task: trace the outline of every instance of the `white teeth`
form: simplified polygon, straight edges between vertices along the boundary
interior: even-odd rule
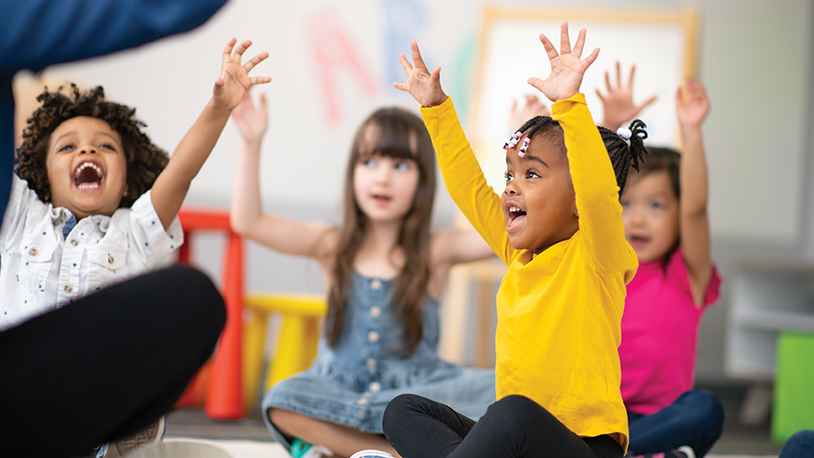
[[[103,175],[102,169],[92,162],[84,162],[76,169],[75,173],[75,177],[78,177],[79,175],[84,169],[89,167],[93,169],[99,176]]]
[[[517,212],[521,211],[521,209],[517,207],[513,206],[509,208],[510,213],[511,212]]]

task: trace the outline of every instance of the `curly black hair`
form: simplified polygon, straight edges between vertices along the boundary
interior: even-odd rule
[[[648,152],[642,141],[647,138],[646,125],[639,119],[632,121],[629,128],[631,134],[629,139],[622,138],[615,132],[601,126],[597,126],[611,160],[619,189],[619,195],[621,196],[627,181],[628,174],[631,167],[638,171],[640,163],[644,163],[644,157]],[[539,133],[561,151],[564,156],[568,153],[565,146],[564,133],[558,122],[547,116],[538,116],[529,120],[517,131],[529,138]]]
[[[63,94],[61,86],[56,92],[49,92],[47,87],[36,99],[42,104],[27,121],[27,126],[22,135],[23,141],[19,149],[16,170],[20,178],[26,180],[29,186],[43,202],[51,202],[50,183],[47,175],[46,160],[51,135],[58,126],[69,119],[80,116],[94,117],[104,121],[121,136],[127,166],[126,170],[127,192],[120,202],[119,207],[130,207],[138,197],[151,188],[157,177],[166,166],[169,160],[168,153],[153,144],[147,135],[139,130],[147,124],[134,118],[136,110],[121,104],[106,101],[103,88],[99,86],[82,93],[75,84],[71,84],[70,97]]]

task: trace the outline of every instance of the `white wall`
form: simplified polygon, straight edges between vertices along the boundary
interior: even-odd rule
[[[255,40],[250,55],[267,49],[272,57],[252,72],[257,75],[271,75],[274,81],[261,89],[270,95],[272,126],[265,143],[262,173],[266,208],[294,217],[336,220],[345,161],[355,127],[376,107],[393,103],[417,110],[416,103],[390,86],[394,78],[402,78],[396,53],[409,51],[409,39],[418,39],[430,66],[442,65],[442,81],[462,113],[469,107],[482,0],[363,0],[288,2],[261,0],[233,0],[206,25],[189,34],[160,41],[136,50],[77,64],[54,67],[49,71],[67,75],[86,85],[103,84],[110,98],[138,107],[137,115],[149,124],[148,132],[156,143],[171,151],[209,98],[212,84],[219,71],[221,49],[230,36]],[[713,106],[705,127],[711,179],[710,207],[715,255],[725,276],[743,253],[806,255],[814,258],[813,190],[804,185],[814,177],[808,156],[812,149],[811,129],[812,33],[814,10],[808,0],[757,1],[709,0],[694,6],[701,14],[699,77],[707,86]],[[278,256],[251,246],[249,288],[320,290],[319,272],[312,264]],[[228,206],[233,178],[237,134],[229,124],[213,154],[193,184],[188,199],[189,204]],[[722,338],[727,297],[708,313],[702,326],[698,376],[701,380],[721,380]],[[693,5],[683,0],[633,1],[552,0],[547,2],[515,2],[530,8],[679,9]],[[455,207],[442,192],[437,211],[439,225],[448,224]],[[599,61],[593,71],[602,71],[613,63]],[[337,110],[330,116],[330,100]]]

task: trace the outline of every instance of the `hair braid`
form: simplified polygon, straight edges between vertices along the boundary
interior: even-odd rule
[[[631,166],[638,171],[640,162],[644,162],[644,158],[647,153],[643,140],[647,138],[646,124],[637,118],[630,125],[629,129],[631,133],[629,141],[616,133],[602,126],[597,126],[610,157],[617,180],[617,184],[619,188],[619,196],[623,192],[629,173]]]

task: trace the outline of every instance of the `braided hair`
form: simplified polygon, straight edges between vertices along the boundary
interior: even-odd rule
[[[646,124],[638,119],[633,121],[628,129],[630,133],[629,140],[602,126],[597,126],[611,160],[619,189],[619,195],[621,196],[628,178],[630,166],[639,171],[640,162],[643,163],[647,150],[642,141],[647,138]],[[564,138],[564,133],[558,122],[547,116],[537,116],[527,121],[517,132],[530,138],[539,132],[544,138],[560,149],[563,155],[567,154]]]
[[[42,104],[27,121],[28,124],[22,135],[23,140],[19,149],[16,170],[20,178],[27,181],[29,186],[43,202],[51,202],[49,178],[47,172],[46,161],[51,135],[63,122],[75,117],[86,116],[96,118],[104,121],[121,136],[126,162],[126,178],[128,191],[119,204],[119,208],[128,208],[145,192],[151,188],[157,177],[166,166],[169,160],[168,153],[153,144],[147,135],[140,131],[146,124],[134,118],[135,109],[116,103],[105,100],[104,89],[100,86],[82,93],[74,83],[69,91],[63,91],[63,86],[51,93],[47,89],[36,98]]]

